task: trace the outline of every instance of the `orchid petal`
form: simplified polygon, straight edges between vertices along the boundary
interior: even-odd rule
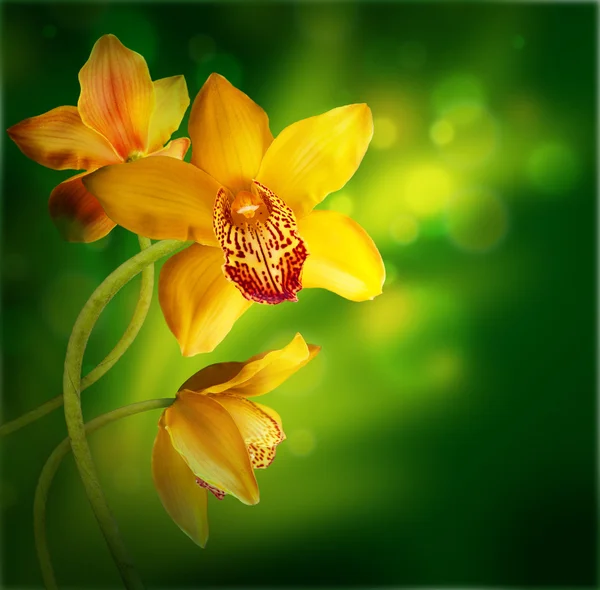
[[[309,254],[303,270],[303,287],[308,288],[325,288],[353,301],[363,301],[372,299],[381,293],[385,277],[385,270],[381,256],[376,246],[365,230],[352,219],[334,211],[315,211],[299,221],[299,232],[306,243]]]
[[[192,106],[188,128],[193,148],[191,162],[205,171],[231,190],[234,194],[241,190],[249,190],[251,182],[258,172],[262,157],[273,139],[269,129],[268,118],[265,112],[245,94],[233,86],[223,77],[217,74],[211,74],[197,96]]]
[[[184,77],[180,75],[157,80],[153,82],[155,97],[155,105],[150,121],[148,143],[149,151],[153,152],[159,149],[169,140],[171,136],[179,127],[190,102],[187,86]]]
[[[373,132],[372,112],[366,104],[354,104],[331,110],[321,115],[299,121],[285,128],[271,144],[264,157],[256,180],[267,186],[290,206],[298,219],[306,215],[330,193],[343,187],[354,174],[359,166],[370,142]]]
[[[152,458],[152,469],[154,484],[165,509],[174,522],[196,543],[203,549],[206,545],[209,532],[207,510],[207,498],[208,492],[196,483],[196,477],[179,453],[172,445],[171,438],[165,428],[161,419],[157,436],[154,443]]]
[[[154,108],[154,89],[146,62],[141,55],[127,48],[113,35],[104,35],[94,45],[90,57],[79,73],[81,92],[78,104],[78,109],[83,122],[106,138],[124,160],[132,156],[138,156],[147,152],[149,124]]]
[[[6,130],[11,138],[25,155],[40,164],[56,170],[70,169],[81,170],[93,169],[109,164],[115,164],[121,160],[107,140],[101,135],[83,123],[76,107],[63,105],[44,114],[26,119]]]
[[[105,167],[84,178],[84,183],[89,191],[97,197],[109,217],[118,224],[135,233],[154,239],[175,239],[185,241],[192,240],[207,244],[217,244],[212,225],[214,199],[220,187],[213,179],[192,165],[170,157],[149,157],[131,163]]]
[[[100,239],[107,235],[115,226],[114,222],[108,218],[98,200],[87,190],[82,181],[87,173],[82,173],[64,181],[52,191],[49,201],[49,212],[52,219],[64,239],[71,242],[92,242]]]
[[[239,429],[230,414],[220,404],[208,397],[184,390],[179,392],[175,403],[164,411],[164,425],[169,434],[174,447],[183,458],[194,475],[210,486],[236,497],[245,504],[256,504],[259,500],[258,486],[253,471],[246,446]]]
[[[182,160],[185,156],[189,148],[190,144],[190,140],[187,138],[178,138],[170,142],[163,148],[148,155],[151,156],[166,156]]]
[[[268,351],[252,357],[244,362],[235,362],[221,363],[205,367],[185,382],[181,388],[199,392],[205,394],[217,394],[225,392],[246,397],[258,396],[268,393],[277,387],[316,356],[320,349],[317,345],[307,345],[300,333],[296,335],[290,343],[280,350]]]
[[[178,341],[184,356],[190,356],[203,352],[210,352],[222,341],[242,314],[250,307],[251,302],[244,298],[235,286],[225,278],[222,270],[223,254],[220,249],[197,245],[193,245],[169,259],[162,268],[159,283],[159,299],[166,322]]]

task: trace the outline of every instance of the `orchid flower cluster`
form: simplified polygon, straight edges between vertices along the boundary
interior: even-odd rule
[[[151,298],[154,261],[169,255],[159,278],[159,299],[164,317],[185,357],[213,351],[251,305],[297,301],[301,288],[325,288],[351,301],[368,301],[381,293],[386,274],[380,254],[366,231],[349,217],[333,211],[313,209],[330,193],[343,187],[357,170],[372,138],[372,113],[366,104],[351,104],[290,124],[274,139],[265,110],[220,75],[211,73],[192,104],[187,138],[172,139],[190,103],[185,79],[181,75],[152,81],[144,57],[124,46],[113,34],[98,39],[79,75],[81,90],[77,106],[61,106],[8,128],[9,136],[26,156],[50,169],[82,171],[54,187],[49,198],[49,214],[63,238],[72,242],[92,242],[103,238],[118,225],[138,235],[142,251],[115,270],[94,292],[75,324],[67,350],[63,395],[0,429],[3,435],[31,422],[64,403],[68,437],[51,456],[42,474],[36,495],[36,543],[46,587],[57,587],[44,536],[45,494],[60,459],[71,449],[90,501],[126,587],[141,587],[100,487],[86,435],[106,423],[133,413],[163,407],[152,455],[153,480],[163,506],[176,524],[202,548],[208,540],[207,506],[209,494],[221,500],[227,493],[252,506],[260,500],[254,470],[270,466],[285,435],[279,413],[253,399],[274,389],[320,352],[298,334],[282,349],[259,354],[244,362],[220,363],[203,368],[176,390],[176,396],[125,406],[83,424],[80,392],[100,377],[120,358],[141,327]],[[142,289],[135,317],[122,341],[100,366],[82,379],[81,368],[86,342],[103,307],[126,282],[142,271]],[[183,161],[191,145],[190,163]]]

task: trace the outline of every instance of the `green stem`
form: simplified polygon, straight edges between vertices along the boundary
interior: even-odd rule
[[[63,458],[67,455],[70,449],[70,441],[67,437],[54,450],[43,467],[35,493],[34,506],[34,528],[36,548],[45,587],[50,590],[56,590],[57,586],[48,548],[45,531],[46,507],[47,499],[50,487]],[[142,412],[155,409],[166,407],[173,403],[174,398],[165,398],[145,401],[128,405],[102,415],[92,420],[85,425],[85,433],[89,434],[116,420]]]
[[[152,299],[154,284],[154,265],[150,264],[143,269],[139,297],[131,321],[125,332],[117,344],[104,360],[81,380],[80,391],[85,390],[98,380],[109,370],[113,367],[134,341],[146,318]],[[63,398],[61,394],[19,417],[0,426],[0,437],[8,435],[32,423],[63,405]],[[139,241],[142,251],[151,246],[150,239],[140,236]]]
[[[134,567],[120,535],[117,524],[110,510],[101,487],[86,436],[81,404],[80,393],[82,360],[90,334],[102,310],[120,289],[146,266],[167,255],[182,249],[187,243],[173,240],[166,240],[157,243],[128,260],[119,267],[96,289],[81,311],[75,323],[67,348],[63,381],[63,389],[65,417],[73,454],[88,499],[125,585],[129,589],[141,589],[143,585]]]

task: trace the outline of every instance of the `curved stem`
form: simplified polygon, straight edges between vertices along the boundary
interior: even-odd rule
[[[8,435],[34,422],[38,419],[50,413],[63,405],[63,396],[61,394],[17,418],[0,426],[0,438]],[[83,390],[83,380],[81,389]]]
[[[89,387],[103,376],[107,371],[111,369],[132,344],[144,322],[148,312],[152,299],[154,284],[154,265],[150,264],[143,269],[139,297],[131,320],[125,332],[117,344],[104,360],[81,380],[80,392]],[[0,437],[5,436],[12,433],[44,416],[63,405],[63,398],[61,394],[19,417],[0,426]],[[148,238],[139,236],[139,242],[142,251],[150,247],[151,243]]]
[[[58,589],[47,544],[45,530],[46,508],[47,499],[50,487],[63,458],[67,455],[70,449],[70,441],[67,437],[54,450],[45,464],[39,478],[34,501],[34,528],[36,548],[45,586],[50,590]],[[175,398],[165,398],[145,401],[128,405],[102,415],[92,420],[85,425],[85,433],[89,434],[116,420],[142,412],[169,406]]]
[[[97,381],[116,364],[136,338],[147,316],[152,299],[154,286],[154,264],[150,263],[142,271],[142,276],[139,296],[138,301],[131,320],[123,335],[117,344],[109,354],[100,363],[81,380],[80,390],[85,389]],[[138,238],[142,252],[148,249],[151,245],[150,239],[140,236]]]
[[[162,257],[182,249],[187,243],[173,240],[166,240],[157,243],[125,262],[110,275],[94,292],[81,311],[75,323],[67,348],[63,381],[63,389],[65,417],[73,454],[88,499],[125,585],[129,589],[138,589],[143,587],[119,533],[118,527],[104,496],[86,437],[80,397],[80,386],[82,361],[86,345],[91,332],[100,314],[106,305],[123,286],[144,268]]]

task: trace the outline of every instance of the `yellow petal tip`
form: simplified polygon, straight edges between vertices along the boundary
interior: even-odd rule
[[[238,497],[238,498],[243,504],[251,506],[256,505],[260,502],[260,496],[258,490],[258,488],[256,488],[256,493],[253,493],[247,497],[246,496],[242,497]]]
[[[196,545],[202,549],[206,548],[209,539],[208,526],[206,528],[203,535],[199,536],[197,534],[193,535],[188,533],[185,531],[188,536]]]
[[[188,339],[190,341],[178,341],[182,356],[189,358],[201,354],[210,353],[214,351],[220,341],[214,342],[214,339],[209,340],[205,339]]]
[[[187,358],[195,356],[199,354],[208,353],[213,352],[217,345],[211,346],[192,346],[188,343],[179,343],[182,356]]]

